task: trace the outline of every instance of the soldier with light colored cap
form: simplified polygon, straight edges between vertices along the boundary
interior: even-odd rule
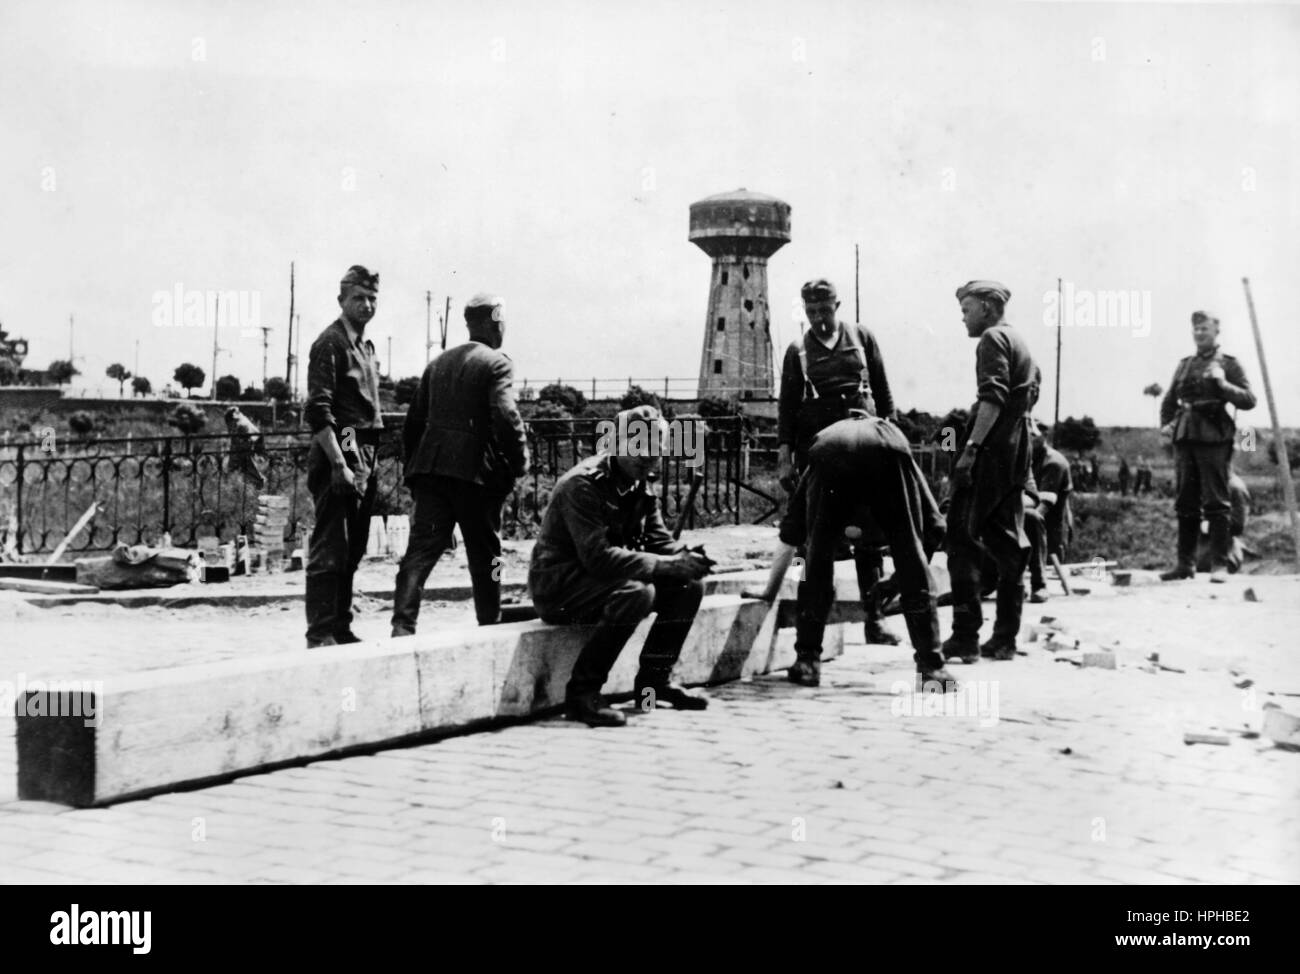
[[[966,429],[964,448],[954,468],[946,534],[953,602],[953,634],[943,645],[944,657],[970,663],[980,658],[1007,660],[1014,659],[1024,597],[1023,580],[1029,545],[1024,528],[1024,491],[1032,483],[1030,434],[1026,418],[1038,393],[1038,371],[1023,337],[1004,320],[1004,309],[1011,296],[1008,288],[994,281],[970,281],[956,291],[968,337],[978,339],[976,358],[977,397]],[[998,574],[996,617],[992,637],[981,645],[979,639],[982,622],[980,565],[986,555],[996,563]]]
[[[511,359],[501,351],[506,325],[503,303],[496,295],[480,293],[470,300],[464,312],[470,340],[441,354],[426,367],[403,426],[404,478],[414,500],[411,534],[396,577],[392,631],[394,638],[415,634],[424,585],[442,554],[452,546],[454,529],[459,525],[465,544],[477,621],[481,626],[500,622],[501,511],[516,482],[528,472],[529,458],[525,429],[513,395],[513,373]]]

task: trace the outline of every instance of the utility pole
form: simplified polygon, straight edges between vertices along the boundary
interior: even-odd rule
[[[1062,304],[1063,300],[1062,287],[1062,279],[1058,277],[1058,302],[1056,356],[1055,395],[1054,415],[1052,437],[1053,446],[1055,446],[1059,428],[1059,414],[1061,387],[1061,367],[1062,327]]]
[[[285,380],[289,385],[292,396],[296,386],[293,376],[293,370],[296,360],[296,356],[294,352],[294,326],[295,314],[294,310],[295,288],[295,272],[294,263],[291,261],[289,327],[286,346],[286,357]]]
[[[387,357],[386,364],[387,374],[390,380],[392,377],[392,336],[390,335],[387,340]]]
[[[449,321],[450,303],[450,295],[448,295],[445,301],[444,314],[440,320],[441,336],[441,348],[445,351],[447,340],[447,333]]]
[[[271,326],[260,326],[264,336],[263,341],[263,377],[262,388],[265,390],[268,374],[268,362],[269,334],[271,330]]]
[[[219,351],[218,338],[219,334],[220,318],[219,310],[220,306],[220,291],[215,296],[215,311],[213,325],[214,335],[213,339],[212,370],[210,376],[210,400],[216,400],[217,360]]]
[[[432,340],[431,342],[431,291],[426,290],[426,366],[429,362],[431,357]]]
[[[859,286],[860,270],[859,245],[855,243],[855,324],[860,324],[860,299]]]
[[[1291,476],[1286,444],[1275,403],[1256,312],[1248,279],[1243,277],[1242,281],[1246,297],[1261,370],[1261,374],[1273,429],[1280,477],[1283,489],[1283,497],[1292,528],[1296,560],[1300,562],[1300,517],[1297,513],[1295,490]]]
[[[302,327],[301,324],[301,316],[299,313],[296,317],[296,341],[293,359],[293,378],[290,385],[291,399],[298,398],[297,394],[298,382],[300,375],[300,360],[301,338]],[[291,381],[286,376],[286,382]]]

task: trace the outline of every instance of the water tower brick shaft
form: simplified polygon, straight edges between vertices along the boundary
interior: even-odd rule
[[[770,398],[773,393],[773,362],[767,277],[767,259],[790,240],[790,206],[776,198],[742,190],[710,197],[691,205],[689,239],[714,259],[698,386],[698,397]]]

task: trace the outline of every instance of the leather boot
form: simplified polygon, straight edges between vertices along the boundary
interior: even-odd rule
[[[393,635],[412,635],[416,632],[423,594],[423,581],[417,572],[403,566],[399,568],[395,582],[392,619]]]
[[[1226,582],[1228,565],[1232,546],[1232,539],[1229,515],[1226,511],[1212,515],[1209,519],[1209,542],[1211,557],[1211,572],[1210,581],[1214,583]]]
[[[1193,578],[1195,574],[1195,560],[1197,544],[1199,537],[1199,517],[1185,517],[1179,516],[1177,524],[1177,564],[1174,569],[1164,572],[1159,576],[1162,581],[1167,581]]]
[[[612,727],[623,726],[627,723],[624,713],[609,707],[600,693],[588,693],[566,700],[566,715],[571,719],[581,721],[592,727],[608,726]]]
[[[869,557],[855,551],[855,569],[859,591],[866,618],[864,622],[864,639],[867,644],[886,645],[899,645],[900,639],[883,626],[881,569],[878,560],[879,556]]]
[[[935,600],[930,598],[928,607],[911,609],[903,615],[914,651],[914,659],[920,684],[933,683],[941,684],[943,692],[947,692],[958,688],[957,680],[944,668],[944,661],[939,649],[939,625]]]
[[[820,682],[820,663],[827,611],[827,605],[812,605],[813,587],[800,581],[798,593],[795,649],[797,661],[788,671],[787,678],[790,682],[812,687],[818,686]],[[821,598],[818,602],[824,603],[827,599]]]
[[[477,573],[471,574],[472,593],[477,622],[481,626],[498,624],[501,620],[501,583],[493,579],[491,571],[481,575]]]
[[[335,634],[337,626],[337,573],[311,573],[306,575],[305,584],[305,606],[307,622],[306,639],[308,648],[325,645],[336,645]]]

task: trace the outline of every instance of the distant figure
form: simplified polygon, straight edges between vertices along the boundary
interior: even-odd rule
[[[1118,472],[1118,485],[1121,496],[1127,496],[1129,491],[1131,476],[1131,472],[1126,458],[1121,457]]]
[[[1047,444],[1042,428],[1035,426],[1032,459],[1036,501],[1032,509],[1026,511],[1026,531],[1031,543],[1029,561],[1031,602],[1039,603],[1047,601],[1045,568],[1053,554],[1064,562],[1066,548],[1072,536],[1073,519],[1069,501],[1072,488],[1069,466],[1064,456]]]
[[[1251,499],[1247,486],[1236,472],[1231,472],[1228,483],[1231,507],[1229,516],[1231,540],[1226,566],[1229,573],[1238,573],[1244,560],[1244,551],[1241,540],[1249,516]],[[1212,551],[1208,530],[1202,529],[1198,544],[1197,571],[1211,571],[1213,566]]]
[[[1234,357],[1221,352],[1218,344],[1219,320],[1201,310],[1192,314],[1192,331],[1197,353],[1181,360],[1161,405],[1162,432],[1172,438],[1176,463],[1177,565],[1160,576],[1164,581],[1194,578],[1201,518],[1208,520],[1211,549],[1211,582],[1225,581],[1231,547],[1229,473],[1236,429],[1234,417],[1226,410],[1229,404],[1240,410],[1252,409],[1257,402],[1240,363]]]
[[[259,455],[264,461],[267,456],[263,435],[258,427],[234,405],[225,410],[224,417],[228,432],[231,436],[226,466],[227,471],[239,473],[256,488],[262,488],[265,484],[265,476],[256,461],[254,454]]]
[[[1143,455],[1138,455],[1134,486],[1134,496],[1139,496],[1152,491],[1152,472]]]
[[[1088,464],[1089,485],[1091,490],[1096,491],[1100,488],[1099,465],[1096,455],[1094,454],[1089,457]]]

